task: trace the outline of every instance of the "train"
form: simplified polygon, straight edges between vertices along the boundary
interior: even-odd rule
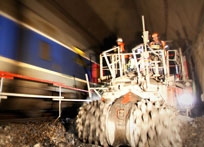
[[[4,11],[0,11],[0,63],[1,85],[1,92],[13,93],[15,96],[10,96],[5,100],[1,99],[0,108],[0,112],[11,111],[18,111],[28,112],[35,115],[35,111],[50,109],[57,109],[58,105],[57,103],[53,105],[53,100],[37,99],[30,99],[14,94],[26,94],[47,95],[49,96],[58,95],[59,90],[57,86],[50,85],[50,81],[53,82],[60,83],[67,86],[69,88],[62,88],[62,93],[65,98],[78,99],[86,99],[87,97],[86,87],[87,83],[86,75],[88,75],[88,80],[93,82],[93,75],[97,74],[97,64],[94,58],[95,56],[93,51],[89,50],[90,55],[84,52],[75,46],[69,46],[69,40],[63,43],[49,35],[39,30],[39,28],[46,23],[39,21],[37,27],[34,27],[12,15]],[[4,73],[17,75],[20,77],[24,76],[28,80],[17,78],[13,80],[6,78],[2,78]],[[64,102],[62,107],[73,106],[73,104],[69,102]],[[60,31],[55,33],[60,35]],[[18,97],[18,99],[12,98],[14,97]],[[1,98],[3,98],[2,94]]]

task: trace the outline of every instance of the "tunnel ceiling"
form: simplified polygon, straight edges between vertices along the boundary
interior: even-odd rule
[[[86,48],[95,48],[106,49],[110,47],[114,42],[117,37],[122,37],[124,40],[127,48],[131,48],[141,42],[142,29],[142,15],[144,16],[145,22],[145,28],[151,33],[156,31],[160,33],[161,37],[168,42],[174,41],[177,45],[183,47],[190,46],[195,39],[204,20],[204,0],[100,0],[102,1],[94,0],[88,0],[84,1],[80,0],[48,0],[49,4],[53,5],[58,11],[60,15],[67,19],[72,26],[86,39],[87,43]]]

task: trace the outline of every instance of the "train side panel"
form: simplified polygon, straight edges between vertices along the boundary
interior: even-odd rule
[[[67,48],[61,45],[38,33],[21,26],[13,21],[1,16],[0,18],[1,22],[0,23],[1,27],[0,34],[0,42],[1,46],[0,51],[1,56],[8,58],[15,61],[19,61],[34,66],[49,70],[63,74],[68,75],[72,77],[80,79],[85,80],[85,74],[90,72],[91,63],[88,59],[83,57]],[[18,73],[20,72],[16,71]]]
[[[17,24],[10,20],[5,18],[4,17],[0,15],[0,55],[2,55],[9,58],[17,59],[16,53],[17,55],[17,51],[16,47],[18,43],[18,39],[15,37],[19,36],[19,28]]]

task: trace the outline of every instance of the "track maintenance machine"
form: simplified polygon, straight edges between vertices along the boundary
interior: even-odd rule
[[[141,147],[170,146],[178,147],[183,145],[179,135],[180,125],[181,125],[178,119],[179,111],[184,110],[188,113],[192,107],[193,103],[192,94],[192,81],[188,79],[185,59],[180,49],[167,50],[151,48],[148,44],[149,40],[148,36],[148,31],[145,31],[144,22],[144,17],[142,17],[143,27],[143,39],[144,43],[133,48],[131,53],[121,53],[119,46],[105,51],[100,54],[100,80],[105,81],[104,84],[99,87],[92,86],[91,88],[88,82],[88,89],[90,92],[89,98],[93,98],[93,101],[84,104],[79,110],[76,121],[78,137],[84,141],[101,146],[124,146],[124,145],[133,147],[137,146]],[[93,92],[100,98],[94,100]],[[130,56],[129,61],[125,61],[125,56]]]

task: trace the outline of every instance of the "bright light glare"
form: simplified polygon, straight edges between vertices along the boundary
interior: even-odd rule
[[[92,93],[91,98],[89,97],[91,100],[100,100],[100,98],[96,93]]]
[[[179,105],[185,107],[191,107],[193,105],[194,101],[194,99],[191,93],[187,92],[185,94],[185,92],[179,96],[178,99]]]

